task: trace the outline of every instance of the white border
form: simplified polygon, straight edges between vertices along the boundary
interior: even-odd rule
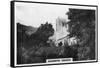
[[[48,64],[60,64],[60,63],[79,63],[79,62],[94,62],[94,61],[97,61],[97,53],[98,53],[97,50],[99,49],[97,47],[98,46],[98,41],[97,38],[98,36],[97,36],[97,32],[95,32],[95,42],[97,42],[95,43],[96,45],[95,46],[96,49],[95,50],[96,53],[95,53],[95,60],[73,61],[73,62],[56,62],[56,63],[33,63],[33,64],[17,64],[17,42],[16,42],[17,41],[17,31],[16,31],[17,27],[16,27],[17,25],[16,25],[15,21],[16,22],[16,20],[15,19],[17,19],[14,17],[15,19],[14,19],[14,25],[15,27],[14,28],[16,29],[14,30],[15,33],[14,33],[15,39],[14,40],[15,49],[14,49],[14,59],[16,59],[14,60],[14,66],[30,66],[30,65],[37,65],[38,66],[38,65],[48,65]],[[67,5],[67,4],[65,6],[68,6],[69,8],[76,8],[76,9],[92,9],[92,10],[95,10],[95,12],[97,16],[97,13],[98,11],[97,11],[97,7],[91,7],[91,6],[79,6],[76,4],[76,5],[70,5],[70,4]],[[97,31],[98,27],[97,27],[98,25],[97,24],[98,22],[97,21],[98,19],[97,19],[98,17],[96,16],[95,31]],[[15,10],[15,2],[14,2],[14,10]],[[36,3],[36,4],[42,4],[42,3]],[[22,2],[18,2],[18,3],[22,3]],[[59,5],[59,4],[56,4],[56,5]],[[29,3],[32,4],[32,3]],[[53,5],[53,4],[50,4]],[[15,14],[14,14],[15,17]],[[23,2],[24,3],[24,2]],[[26,3],[26,2],[25,2]],[[35,3],[35,2],[34,2]],[[44,4],[44,3],[43,4]],[[77,5],[77,6],[76,5]],[[14,12],[15,13],[15,12]]]

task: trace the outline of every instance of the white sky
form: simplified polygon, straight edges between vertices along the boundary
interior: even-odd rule
[[[56,19],[59,17],[64,18],[67,20],[67,15],[65,14],[68,10],[68,7],[64,5],[57,5],[47,4],[33,3],[22,3],[16,2],[15,5],[15,21],[16,23],[19,22],[25,25],[34,26],[35,27],[39,27],[41,23],[45,23],[47,20],[50,24],[51,22],[54,28],[55,28],[56,23]]]

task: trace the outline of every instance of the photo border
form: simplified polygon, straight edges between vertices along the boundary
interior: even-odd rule
[[[47,2],[43,2],[29,1],[11,1],[10,6],[11,6],[11,10],[9,11],[11,11],[10,15],[11,13],[10,19],[11,17],[11,25],[10,23],[11,28],[10,37],[11,37],[10,41],[11,45],[10,50],[10,66],[13,67],[24,67],[37,66],[43,66],[52,65],[56,65],[69,64],[74,64],[87,63],[98,62],[98,6],[96,5],[90,5],[76,4],[72,4],[58,3]],[[19,2],[22,3],[20,2],[25,3],[34,3],[43,4],[47,4],[60,5],[68,5],[81,6],[94,7],[96,8],[96,13],[95,11],[96,15],[96,18],[95,31],[96,29],[95,34],[95,45],[96,43],[95,48],[96,46],[95,52],[96,50],[95,60],[83,61],[70,62],[72,63],[68,62],[69,63],[62,63],[64,62],[60,63],[56,63],[52,64],[45,63],[41,64],[43,63],[36,65],[34,64],[36,63],[28,65],[23,65],[23,64],[20,66],[16,65],[15,62],[15,54],[14,56],[15,52],[15,40],[16,42],[15,34],[14,30],[15,32],[15,26],[16,28],[15,23],[15,15],[14,17],[15,11],[15,6],[14,8],[15,2]]]

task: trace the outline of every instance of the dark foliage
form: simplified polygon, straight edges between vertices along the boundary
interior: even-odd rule
[[[78,53],[77,49],[75,49],[71,46],[65,46],[64,51],[64,57],[67,58],[73,58],[73,61],[76,61],[78,57],[77,54]]]
[[[29,39],[29,43],[32,43],[29,45],[33,45],[36,46],[34,45],[39,46],[48,46],[49,44],[47,42],[49,37],[53,35],[54,34],[54,30],[52,26],[52,25],[47,22],[46,24],[41,24],[41,25],[34,34],[31,35]]]
[[[38,28],[37,29],[32,27],[23,25],[19,23],[17,23],[17,62],[18,64],[33,63],[37,63],[46,62],[45,59],[46,59],[44,55],[43,54],[39,55],[36,54],[41,47],[46,47],[44,46],[48,47],[50,44],[47,43],[48,38],[53,35],[54,31],[54,30],[51,24],[48,23],[44,24],[40,24],[42,25]]]
[[[91,10],[79,9],[69,9],[69,12],[66,14],[68,14],[68,18],[71,20],[67,23],[69,24],[69,29],[70,35],[68,36],[72,37],[76,37],[75,36],[80,40],[77,45],[79,45],[79,47],[77,47],[78,54],[76,55],[78,55],[78,59],[80,60],[95,59],[95,10]]]

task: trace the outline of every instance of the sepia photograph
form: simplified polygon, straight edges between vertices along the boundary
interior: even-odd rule
[[[15,59],[11,60],[14,62],[14,66],[19,66],[38,65],[54,64],[65,63],[73,63],[88,62],[97,61],[97,8],[96,6],[78,5],[54,3],[50,3],[34,2],[27,2],[13,1],[13,16],[11,24],[13,23],[15,25],[11,25],[15,28],[14,29],[12,28],[14,31],[14,45],[11,45],[13,49],[13,58]]]

